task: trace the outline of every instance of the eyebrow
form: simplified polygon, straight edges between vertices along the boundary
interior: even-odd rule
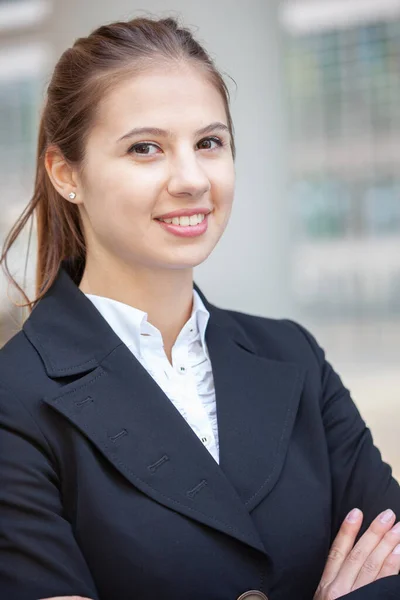
[[[173,137],[172,131],[168,130],[164,130],[159,128],[149,127],[139,127],[131,130],[120,138],[119,137],[118,142],[125,140],[134,136],[146,134],[152,135],[160,137]],[[216,131],[221,131],[230,133],[228,126],[220,122],[215,122],[210,124],[205,127],[198,130],[195,133],[196,136],[200,135],[204,135]]]

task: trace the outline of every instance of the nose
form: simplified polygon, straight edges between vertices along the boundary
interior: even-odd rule
[[[186,151],[183,155],[177,158],[171,163],[170,170],[170,175],[168,183],[168,191],[172,196],[181,197],[192,197],[197,200],[210,190],[211,186],[208,176],[200,164],[193,151]]]

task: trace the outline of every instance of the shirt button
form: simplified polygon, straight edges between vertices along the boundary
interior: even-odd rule
[[[246,592],[240,596],[237,600],[268,600],[267,596],[261,592],[256,590],[251,590],[247,592]]]
[[[208,442],[208,438],[207,436],[203,436],[202,435],[201,440],[203,444],[207,444]]]
[[[182,374],[186,372],[186,368],[183,366],[182,365],[179,369],[179,372]]]

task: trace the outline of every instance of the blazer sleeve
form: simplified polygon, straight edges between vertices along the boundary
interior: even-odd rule
[[[364,512],[364,521],[359,536],[368,528],[374,518],[385,509],[392,508],[400,521],[400,486],[393,477],[391,467],[383,461],[379,450],[375,447],[371,433],[362,418],[348,391],[342,383],[338,375],[326,360],[324,353],[310,333],[298,325],[308,341],[318,362],[321,390],[320,398],[322,415],[330,461],[333,505],[332,518],[332,542],[336,535],[347,513],[353,508],[358,507]],[[351,600],[389,600],[400,597],[400,577],[394,575],[375,582],[345,596]]]
[[[87,565],[74,537],[71,526],[64,516],[57,473],[51,451],[36,423],[18,399],[0,386],[0,598],[10,600],[33,600],[58,596],[80,595],[94,600],[98,600],[98,595]]]

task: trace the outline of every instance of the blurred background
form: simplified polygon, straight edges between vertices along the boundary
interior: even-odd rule
[[[224,307],[267,316],[298,319],[313,332],[349,389],[385,458],[400,478],[400,448],[397,426],[400,415],[400,0],[218,0],[190,0],[146,1],[145,5],[133,0],[0,0],[0,242],[31,196],[34,173],[37,124],[47,82],[58,56],[79,36],[108,21],[143,15],[176,16],[195,31],[225,74],[231,93],[238,151],[236,203],[228,230],[210,259],[196,270],[196,280],[211,301]],[[0,347],[20,328],[24,313],[13,306],[5,277],[0,275]],[[26,262],[29,228],[12,253],[10,264],[13,272],[33,290],[35,239],[34,228],[29,258]]]

